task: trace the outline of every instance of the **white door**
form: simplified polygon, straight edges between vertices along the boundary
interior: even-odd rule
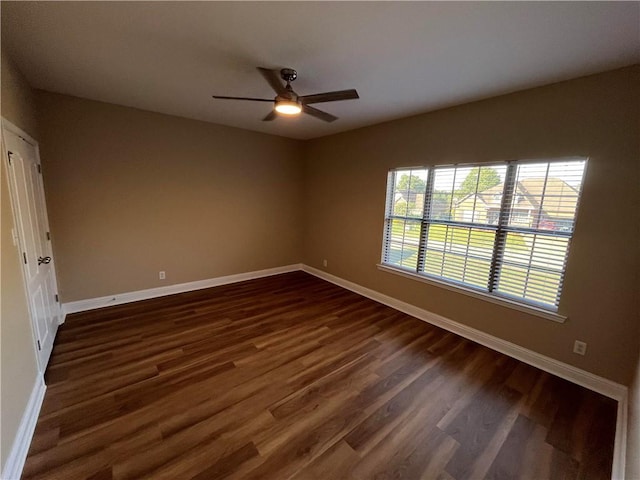
[[[42,177],[37,144],[31,139],[18,133],[4,123],[3,133],[8,165],[8,173],[12,202],[16,218],[16,227],[18,231],[18,241],[22,257],[30,312],[32,319],[40,369],[44,371],[50,356],[56,331],[61,318],[61,310],[59,305]]]

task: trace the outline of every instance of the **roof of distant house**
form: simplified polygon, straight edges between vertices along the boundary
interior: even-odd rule
[[[577,190],[559,178],[546,178],[540,178],[526,178],[517,182],[515,192],[516,197],[514,209],[521,210],[540,210],[551,217],[573,217],[576,208],[578,197]],[[499,209],[501,205],[504,182],[478,193],[477,198],[485,204],[487,209]],[[460,204],[476,194],[469,194],[456,203]],[[543,206],[539,206],[544,195]]]

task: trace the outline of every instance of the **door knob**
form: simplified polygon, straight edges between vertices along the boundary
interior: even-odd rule
[[[51,257],[49,256],[45,256],[47,257],[38,257],[38,265],[43,264],[49,264],[51,260]]]

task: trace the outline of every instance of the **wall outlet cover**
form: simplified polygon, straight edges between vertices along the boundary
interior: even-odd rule
[[[573,352],[580,355],[586,355],[587,345],[586,343],[582,341],[576,340],[574,344]]]

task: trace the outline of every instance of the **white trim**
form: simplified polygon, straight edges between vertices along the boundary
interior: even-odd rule
[[[62,304],[63,311],[63,315],[115,305],[191,291],[275,275],[295,271],[302,270],[302,264],[292,264],[290,265],[243,273],[184,283],[136,291],[65,303]]]
[[[552,374],[618,401],[612,479],[624,479],[625,458],[627,437],[627,403],[628,387],[549,357],[415,306],[304,264],[291,265],[180,284],[66,303],[62,305],[64,314],[68,314],[98,308],[206,288],[301,270],[407,314],[456,334]]]
[[[618,402],[616,426],[614,445],[614,453],[611,478],[614,480],[625,479],[627,440],[628,404],[628,392],[625,392],[625,395]]]
[[[21,475],[35,429],[38,417],[44,398],[46,387],[42,376],[38,375],[23,415],[8,457],[3,467],[1,476],[2,480],[18,480]]]
[[[565,379],[616,400],[620,400],[625,397],[628,390],[625,386],[541,354],[481,331],[428,311],[386,295],[309,266],[304,265],[303,270],[308,273],[350,290],[431,324],[435,325],[468,339]]]
[[[535,367],[618,401],[614,454],[612,469],[612,479],[617,480],[624,479],[626,447],[627,443],[627,409],[628,387],[533,351],[473,328],[378,292],[312,267],[302,264],[302,270],[308,273],[381,303],[426,322],[437,326]]]
[[[22,284],[27,302],[27,308],[31,325],[31,337],[33,341],[33,353],[39,373],[43,374],[47,367],[48,357],[46,362],[41,357],[37,346],[39,342],[36,323],[36,316],[31,302],[25,266],[20,259],[20,271],[22,279]],[[42,163],[40,157],[40,147],[37,141],[33,137],[16,125],[12,123],[4,117],[0,117],[0,122],[2,126],[0,133],[2,137],[2,161],[8,158],[9,151],[7,146],[6,137],[7,132],[17,135],[36,149],[36,157],[38,164]],[[9,197],[11,201],[11,205],[12,221],[15,232],[14,238],[17,240],[18,255],[22,256],[22,252],[26,251],[24,244],[24,240],[21,236],[16,222],[19,222],[20,217],[16,204],[16,193],[14,189],[14,183],[12,180],[11,165],[9,161],[7,164],[7,179],[9,183]],[[55,325],[51,334],[54,342],[61,317],[63,319],[62,308],[57,303],[58,315],[58,325]],[[54,286],[56,291],[58,290],[58,280],[55,272],[55,268],[52,264]],[[49,219],[45,203],[45,219],[47,223],[47,231],[49,231]],[[41,182],[42,192],[44,198],[44,184]],[[50,245],[49,255],[54,256]]]
[[[617,480],[624,478],[627,437],[627,408],[628,387],[512,343],[481,331],[462,324],[349,281],[303,264],[302,270],[313,275],[359,294],[431,324],[435,325],[456,334],[552,374],[601,394],[618,401],[614,454],[611,478]]]
[[[36,315],[31,301],[25,265],[20,261],[21,265],[22,281],[26,297],[30,320],[34,354],[40,374],[44,374],[51,352],[46,360],[42,358],[38,348],[39,342]],[[26,132],[5,118],[0,116],[2,143],[2,161],[8,157],[8,149],[5,136],[7,131],[20,137],[36,149],[36,160],[38,165],[42,164],[38,142]],[[16,223],[21,219],[16,204],[16,194],[12,180],[11,166],[7,164],[7,171],[11,204],[13,216],[13,221],[19,254],[26,251],[24,240],[20,235]],[[53,262],[50,266],[52,274],[54,293],[58,295],[58,282],[55,267],[55,258],[52,245],[49,240],[48,245],[48,255],[53,258]],[[54,307],[57,311],[58,322],[51,330],[52,344],[55,340],[58,327],[64,320],[64,315],[60,302],[55,302]],[[39,187],[44,207],[44,218],[46,231],[50,231],[43,179],[39,177]]]
[[[15,125],[4,117],[2,117],[2,127],[7,130],[22,137],[34,146],[38,146],[38,142],[26,132],[19,127]]]
[[[569,318],[554,312],[528,305],[502,297],[479,291],[460,285],[454,285],[447,282],[434,279],[408,271],[382,264],[377,264],[377,269],[387,272],[456,292],[523,312],[542,318],[560,323],[564,323]]]

